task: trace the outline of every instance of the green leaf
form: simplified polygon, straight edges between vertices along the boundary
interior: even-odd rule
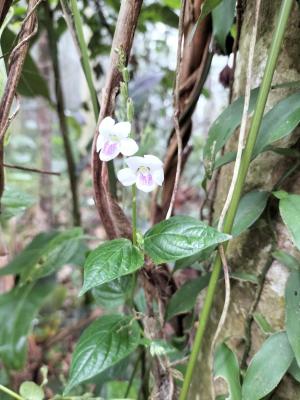
[[[222,1],[223,0],[205,0],[202,4],[201,8],[201,12],[195,24],[190,33],[188,42],[190,43],[192,40],[195,34],[200,23],[206,16],[212,12],[214,8],[218,6]]]
[[[31,381],[26,381],[21,384],[20,389],[19,391],[21,396],[26,400],[43,400],[45,396],[43,391],[42,388],[35,383]]]
[[[54,285],[44,282],[40,282],[34,286],[33,284],[24,286],[21,288],[16,287],[10,292],[0,296],[0,318],[1,322],[0,329],[0,358],[2,362],[7,368],[16,369],[21,369],[25,362],[27,346],[27,336],[32,325],[32,322],[37,312],[42,306]]]
[[[225,109],[221,114],[214,122],[211,126],[208,133],[208,138],[204,147],[204,159],[206,166],[210,163],[214,164],[214,160],[216,155],[222,148],[235,131],[241,122],[244,103],[244,97],[240,97],[234,102]],[[249,108],[249,114],[253,111],[256,103],[258,92],[258,88],[251,90],[251,94]],[[213,171],[213,164],[211,169]]]
[[[150,21],[155,23],[156,22],[161,22],[174,28],[178,28],[178,24],[179,20],[177,15],[170,7],[166,6],[164,6],[158,3],[155,3],[148,6],[143,7],[139,21],[139,22],[143,22]]]
[[[281,216],[291,236],[296,247],[300,250],[300,195],[293,194],[289,194],[285,197],[280,199],[279,206]]]
[[[200,22],[202,20],[216,8],[222,1],[223,0],[205,0],[201,8]]]
[[[170,299],[167,306],[166,313],[166,320],[170,320],[172,318],[176,315],[188,312],[193,309],[196,301],[197,297],[202,289],[206,288],[209,282],[210,277],[210,273],[198,278],[188,282],[178,289]]]
[[[74,228],[60,233],[58,232],[43,233],[36,236],[28,246],[19,254],[5,267],[0,270],[0,275],[16,274],[20,274],[20,281],[21,283],[34,281],[43,277],[45,277],[53,273],[59,268],[68,263],[78,256],[78,250],[82,243],[83,232],[81,228]]]
[[[300,91],[280,101],[264,116],[254,149],[252,158],[255,158],[257,155],[265,150],[267,146],[287,136],[296,128],[300,121]]]
[[[177,261],[176,260],[174,271],[188,267],[190,267],[197,262],[199,263],[203,261],[207,260],[214,251],[216,247],[217,246],[212,246],[191,256],[183,258]]]
[[[284,265],[291,270],[294,270],[299,271],[300,269],[300,261],[297,260],[297,259],[286,252],[282,250],[278,250],[274,252],[273,251],[272,255],[274,258],[282,264]]]
[[[256,275],[242,271],[235,271],[237,272],[232,272],[230,275],[231,278],[241,281],[246,282],[250,282],[256,284],[258,284],[258,279]]]
[[[269,193],[265,191],[252,191],[243,196],[240,201],[236,215],[234,221],[232,231],[232,236],[237,236],[253,225],[263,212],[266,206],[269,195]]]
[[[95,376],[123,359],[133,352],[138,346],[140,339],[140,329],[136,320],[132,320],[131,317],[119,315],[108,315],[100,318],[92,323],[84,332],[81,336],[73,354],[70,372],[70,376],[68,384],[64,392],[67,393],[75,386]]]
[[[266,319],[261,313],[254,313],[253,316],[254,319],[257,324],[261,330],[265,335],[268,335],[274,333],[274,329],[272,327]]]
[[[167,6],[171,7],[172,8],[179,9],[180,7],[180,5],[181,1],[179,0],[163,0],[163,3]]]
[[[219,168],[234,161],[236,158],[236,154],[238,154],[234,151],[235,152],[228,152],[224,154],[219,156],[215,161],[213,168],[214,170]]]
[[[28,52],[22,70],[21,77],[17,88],[17,92],[21,95],[28,97],[39,96],[45,97],[46,99],[50,100],[49,89],[46,80],[42,76],[36,64]],[[5,56],[6,64],[10,53],[13,48],[14,44],[16,40],[16,36],[10,29],[5,29],[1,38],[1,42],[2,50]]]
[[[212,11],[213,25],[213,34],[217,42],[223,51],[225,52],[225,46],[226,38],[232,26],[234,18],[235,12],[236,0],[224,0]]]
[[[293,352],[288,340],[286,332],[278,332],[269,337],[263,344],[259,351],[254,356],[247,370],[242,387],[242,400],[258,400],[269,394],[279,383],[287,371],[291,364],[294,357]]]
[[[300,383],[300,369],[297,363],[296,359],[294,359],[289,369],[288,368],[288,373],[298,382]]]
[[[36,201],[34,197],[14,187],[10,186],[6,186],[1,201],[1,219],[6,220],[11,218],[15,216],[23,214],[29,207],[33,206]]]
[[[175,261],[185,257],[191,256],[207,248],[222,242],[229,240],[231,236],[222,233],[198,220],[191,217],[183,216],[176,216],[156,224],[154,227],[147,231],[144,237],[144,242],[145,250],[155,263],[159,264],[164,262]]]
[[[300,271],[292,271],[289,277],[286,285],[285,294],[285,324],[288,338],[294,353],[294,354],[299,366],[300,364],[300,305]]]
[[[117,239],[106,242],[98,247],[89,254],[84,266],[84,283],[79,295],[81,295],[93,288],[121,277],[132,273],[141,268],[144,262],[144,258],[140,250],[136,247],[127,239],[121,238],[123,239]]]
[[[214,377],[216,378],[221,377],[227,382],[229,390],[229,397],[225,398],[228,400],[241,400],[241,394],[240,373],[238,361],[236,356],[232,350],[224,343],[221,343],[217,348],[214,357]]]
[[[114,309],[125,303],[125,302],[132,290],[133,281],[131,276],[125,276],[106,283],[93,289],[92,294],[95,300],[96,304],[101,306],[107,309]]]

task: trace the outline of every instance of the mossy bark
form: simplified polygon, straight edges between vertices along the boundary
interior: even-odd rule
[[[240,361],[247,365],[266,337],[255,322],[249,325],[249,316],[257,300],[257,305],[255,311],[261,313],[275,330],[284,329],[284,290],[289,271],[282,265],[272,259],[271,253],[274,248],[281,248],[294,255],[295,249],[278,213],[277,201],[271,199],[269,209],[252,228],[231,242],[227,254],[228,262],[232,271],[245,271],[259,276],[266,274],[261,286],[249,282],[231,281],[231,302],[227,319],[219,340],[226,340],[227,344],[236,352]],[[300,49],[300,15],[299,6],[295,2],[272,84],[300,80],[300,65],[299,61]],[[220,284],[204,341],[202,353],[194,375],[189,398],[195,400],[212,400],[210,369],[209,366],[211,341],[223,306],[224,292],[223,285]],[[246,181],[245,192],[255,189],[271,191],[280,177],[296,161],[270,152],[265,152],[252,162]],[[263,0],[261,7],[253,71],[252,87],[258,86],[261,81],[281,1],[277,0]],[[249,44],[253,23],[255,2],[250,0],[247,4],[244,14],[234,86],[234,96],[244,95]],[[223,205],[231,180],[233,165],[229,165],[221,169],[214,206],[214,217],[217,218]],[[287,375],[276,390],[276,395],[281,399],[295,400],[300,398],[300,384]],[[288,94],[294,92],[296,88],[279,88],[271,91],[268,99],[267,110]],[[298,169],[284,184],[283,189],[300,195],[300,173]],[[300,130],[296,129],[294,133],[278,143],[280,147],[292,147],[300,148]],[[237,133],[226,146],[225,151],[237,150]],[[226,393],[226,385],[218,380],[215,385],[217,395]]]

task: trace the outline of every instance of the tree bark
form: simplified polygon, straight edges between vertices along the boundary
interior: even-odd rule
[[[231,303],[226,322],[219,341],[229,338],[227,342],[237,355],[242,366],[246,368],[253,355],[257,352],[266,338],[252,318],[253,311],[262,313],[275,330],[284,329],[284,289],[289,272],[284,266],[272,259],[271,253],[276,247],[285,250],[291,254],[295,254],[295,250],[285,227],[278,213],[277,201],[270,204],[271,228],[265,212],[255,225],[230,243],[227,255],[228,262],[232,271],[243,271],[254,274],[261,279],[260,284],[256,285],[248,282],[231,281]],[[295,2],[272,84],[295,81],[300,79],[299,56],[300,52],[299,29],[300,16],[299,7]],[[221,283],[204,340],[203,349],[193,380],[189,399],[211,400],[211,379],[208,367],[211,343],[224,302],[224,291]],[[269,152],[265,152],[252,162],[246,181],[245,193],[255,189],[271,191],[278,180],[286,170],[294,164],[294,160]],[[258,86],[261,81],[280,5],[280,0],[266,0],[262,2],[252,77],[252,87]],[[249,44],[254,18],[255,0],[249,0],[244,13],[234,85],[234,98],[244,95]],[[214,206],[214,217],[217,219],[223,206],[230,183],[233,169],[233,164],[223,167],[219,178]],[[295,400],[300,398],[300,384],[287,375],[276,389],[276,395],[283,399]],[[270,91],[267,106],[267,111],[283,98],[296,91],[292,88],[282,88]],[[282,189],[294,193],[300,193],[300,174],[299,169],[286,180]],[[300,148],[300,132],[298,128],[289,136],[279,142],[279,147],[287,147]],[[236,151],[238,132],[226,146],[225,151]],[[217,394],[227,393],[224,382],[217,381],[215,385]],[[275,234],[275,241],[272,229]]]

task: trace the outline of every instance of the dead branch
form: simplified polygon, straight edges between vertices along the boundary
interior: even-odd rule
[[[30,0],[29,2],[27,14],[31,14],[30,16],[22,27],[19,36],[18,43],[15,50],[10,58],[9,68],[7,80],[3,96],[2,97],[0,105],[0,141],[3,141],[4,136],[9,124],[9,114],[16,91],[19,80],[21,75],[22,69],[29,46],[29,40],[36,28],[36,24],[37,22],[35,12],[31,12],[38,0]]]
[[[61,174],[60,172],[48,171],[40,169],[28,167],[21,166],[13,164],[3,163],[3,166],[6,168],[21,170],[27,172],[42,174],[49,175],[60,176]]]

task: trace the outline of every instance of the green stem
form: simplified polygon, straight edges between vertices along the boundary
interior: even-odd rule
[[[95,118],[97,121],[100,109],[97,95],[93,81],[92,73],[90,65],[89,60],[88,52],[84,36],[81,17],[78,8],[77,0],[71,0],[70,3],[71,10],[73,14],[74,19],[74,23],[79,46],[82,66],[86,79],[90,94],[92,102]]]
[[[125,399],[127,398],[130,392],[131,386],[132,388],[133,381],[138,369],[139,364],[141,360],[141,356],[139,354],[138,356],[134,366],[130,379],[125,393],[124,398]]]
[[[0,384],[0,391],[1,391],[9,395],[13,398],[19,400],[25,400],[25,399],[13,391]]]
[[[66,18],[68,22],[68,26],[71,32],[76,45],[78,49],[82,67],[90,94],[92,103],[95,120],[97,122],[100,110],[97,93],[93,81],[93,76],[92,71],[89,60],[88,51],[84,36],[83,29],[82,21],[78,7],[77,0],[70,0],[70,8],[67,0],[61,0],[62,7]],[[117,197],[116,186],[116,175],[113,161],[108,161],[108,175],[111,194],[115,198]]]
[[[224,221],[224,233],[231,233],[233,223],[248,170],[251,160],[253,150],[262,119],[273,76],[278,58],[283,38],[294,0],[284,0],[281,7],[277,25],[274,34],[266,66],[260,88],[257,102],[246,143],[236,184],[230,205]],[[190,358],[188,364],[182,389],[179,400],[186,400],[189,392],[195,366],[198,358],[211,309],[222,265],[219,253],[214,263],[205,301],[199,317],[199,322]],[[224,243],[224,251],[226,251],[227,243]]]
[[[137,245],[137,206],[136,197],[137,193],[136,188],[136,184],[132,185],[132,237],[133,245]]]

